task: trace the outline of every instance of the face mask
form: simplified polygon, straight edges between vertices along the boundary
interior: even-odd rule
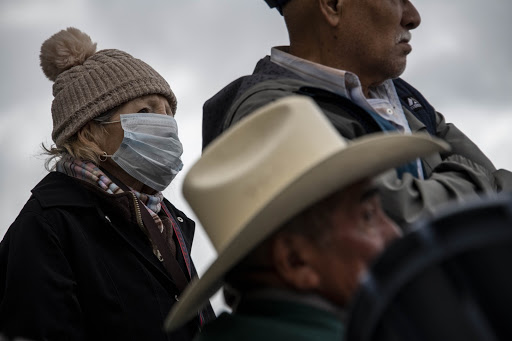
[[[171,116],[159,114],[135,113],[120,115],[120,121],[105,122],[104,124],[121,122],[121,125],[124,131],[124,137],[121,144],[116,152],[112,155],[103,155],[109,157],[125,171],[134,178],[146,185],[158,191],[163,191],[171,182],[183,166],[180,157],[183,151],[181,142],[179,140],[176,120]]]

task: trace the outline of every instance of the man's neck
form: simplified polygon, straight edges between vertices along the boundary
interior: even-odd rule
[[[284,51],[292,55],[305,60],[339,70],[351,72],[359,78],[364,96],[370,99],[370,88],[375,87],[383,83],[386,80],[377,81],[364,76],[359,70],[343,62],[343,58],[335,58],[329,51],[329,49],[324,49],[319,47],[315,49],[311,49],[309,45],[306,44],[303,46],[297,43],[288,47]]]

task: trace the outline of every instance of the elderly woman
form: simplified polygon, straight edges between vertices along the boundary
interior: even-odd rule
[[[176,99],[167,82],[150,66],[126,53],[115,49],[96,51],[96,46],[87,35],[73,27],[56,34],[43,43],[40,56],[42,69],[48,78],[54,82],[52,110],[54,146],[45,150],[50,154],[47,166],[55,160],[55,168],[32,191],[32,195],[0,244],[0,335],[38,340],[190,340],[204,321],[214,317],[211,307],[201,311],[193,322],[171,335],[166,335],[162,328],[164,318],[183,288],[196,274],[190,255],[195,224],[163,197],[162,192],[181,169],[182,146],[178,138],[175,118]]]

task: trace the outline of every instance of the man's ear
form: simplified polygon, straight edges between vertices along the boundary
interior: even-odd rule
[[[290,286],[298,290],[309,291],[317,289],[320,285],[320,278],[314,266],[313,259],[315,256],[314,250],[311,246],[311,241],[309,241],[303,236],[296,234],[279,234],[274,239],[272,243],[272,256],[275,267],[280,278]]]
[[[320,7],[321,12],[328,23],[332,26],[336,26],[340,23],[341,17],[342,0],[317,0]]]

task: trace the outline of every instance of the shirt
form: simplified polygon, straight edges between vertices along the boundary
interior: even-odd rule
[[[297,74],[314,85],[350,99],[356,104],[368,111],[375,112],[395,126],[399,132],[410,134],[411,130],[404,113],[393,83],[390,79],[375,87],[369,89],[370,99],[364,96],[361,84],[357,75],[351,72],[333,68],[297,57],[288,53],[289,47],[285,46],[271,48],[271,61]],[[419,179],[424,179],[421,162],[418,158],[416,161]]]

